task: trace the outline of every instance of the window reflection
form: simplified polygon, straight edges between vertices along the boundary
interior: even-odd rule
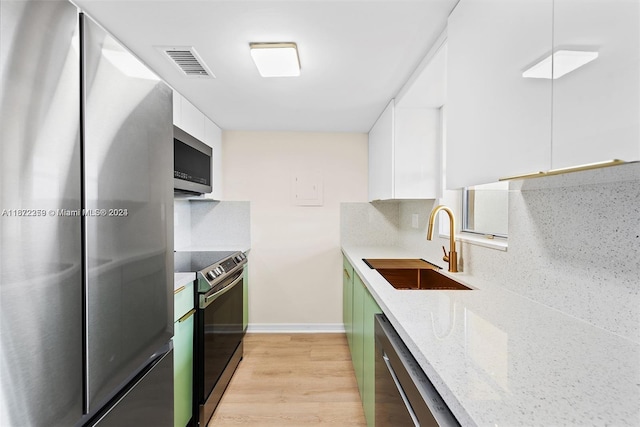
[[[470,369],[468,381],[474,394],[480,399],[487,400],[500,399],[503,392],[509,391],[508,376],[508,334],[469,309],[465,309],[465,345],[468,358],[476,369]]]
[[[463,215],[462,230],[466,232],[470,232],[479,234],[506,237],[508,233],[508,182],[497,182],[465,188],[463,192]]]

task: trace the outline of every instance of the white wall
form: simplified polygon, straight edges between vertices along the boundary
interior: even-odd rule
[[[367,134],[223,131],[224,194],[226,200],[245,200],[251,202],[251,248],[249,264],[249,314],[250,330],[337,330],[342,328],[341,268],[342,258],[340,247],[340,203],[367,201]],[[294,175],[320,171],[324,196],[322,206],[296,206],[292,195]]]

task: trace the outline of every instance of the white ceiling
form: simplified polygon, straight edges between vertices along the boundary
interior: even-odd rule
[[[396,95],[446,26],[446,19],[458,0],[289,0],[285,1],[255,0],[202,0],[198,1],[146,0],[74,0],[76,4],[108,30],[163,78],[224,130],[258,130],[368,132],[388,101]],[[300,78],[260,78],[249,54],[249,42],[287,42],[297,42],[302,69]],[[185,78],[156,46],[193,46],[217,78],[213,79]]]

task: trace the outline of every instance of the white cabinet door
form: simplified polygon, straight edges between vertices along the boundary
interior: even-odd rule
[[[594,0],[590,1],[554,0],[554,51],[567,50],[597,52],[599,56],[595,60],[553,81],[553,111],[552,168],[561,168],[614,159],[630,161],[640,159],[640,0]]]
[[[436,198],[440,182],[439,147],[439,113],[438,109],[420,108],[398,108],[393,99],[387,106],[369,133],[369,200],[414,199],[429,199]]]
[[[394,179],[393,178],[393,166],[394,152],[393,148],[394,128],[394,100],[391,100],[372,128],[369,133],[369,200],[384,200],[393,198]]]
[[[177,91],[173,90],[173,124],[176,126],[181,127],[181,112],[182,100],[183,98]]]
[[[205,115],[185,98],[183,98],[181,104],[181,129],[188,133],[199,140],[204,142],[205,136]]]
[[[439,152],[439,110],[431,108],[404,108],[396,106],[395,110],[394,155],[394,188],[393,199],[432,199],[438,197],[437,191],[440,184],[439,174],[441,170]]]
[[[446,170],[446,187],[451,189],[496,181],[504,177],[550,169],[551,133],[551,80],[523,78],[523,71],[551,52],[552,44],[552,0],[461,0],[449,17],[447,35],[448,54]]]
[[[218,126],[205,116],[205,135],[204,142],[212,148],[212,186],[213,190],[208,196],[216,200],[222,200],[222,131]]]
[[[174,90],[173,93],[173,124],[198,139],[204,141],[206,137],[205,132],[205,115],[179,93]]]
[[[175,125],[212,148],[212,162],[211,166],[213,191],[204,196],[219,201],[222,197],[222,133],[221,129],[178,92],[173,91],[173,121]]]

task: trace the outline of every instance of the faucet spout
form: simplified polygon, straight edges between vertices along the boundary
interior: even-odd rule
[[[433,236],[434,223],[438,213],[442,210],[448,214],[450,222],[450,244],[449,253],[447,254],[444,248],[445,254],[443,260],[449,263],[449,272],[458,272],[457,265],[457,254],[455,246],[455,220],[454,215],[451,209],[444,205],[438,205],[431,212],[428,225],[427,240],[432,240]]]

